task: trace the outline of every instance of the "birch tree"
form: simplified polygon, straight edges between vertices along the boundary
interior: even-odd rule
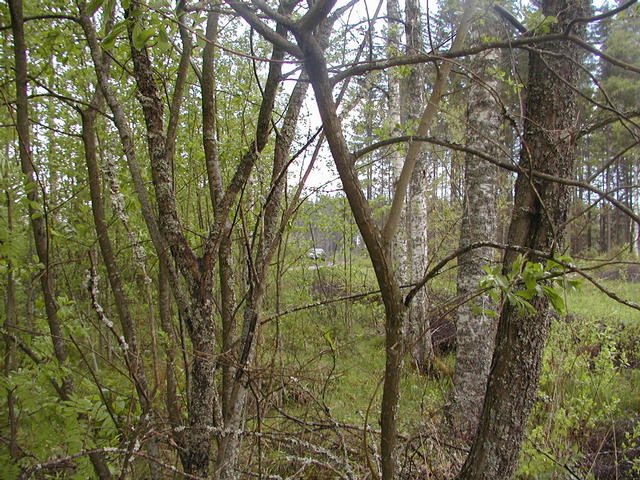
[[[472,298],[478,287],[478,281],[484,274],[482,266],[491,264],[493,257],[493,249],[486,247],[468,251],[458,256],[457,279],[457,295],[463,303],[457,308],[456,331],[457,346],[455,372],[453,377],[451,413],[465,436],[474,433],[482,406],[493,349],[496,322],[487,312],[496,308],[487,294]],[[470,76],[468,90],[466,146],[484,152],[495,158],[501,158],[500,142],[502,123],[500,103],[496,99],[499,93],[500,83],[494,71],[499,68],[500,54],[499,50],[488,50],[473,57],[469,69]],[[497,223],[496,204],[497,182],[497,167],[487,164],[472,154],[466,153],[464,168],[464,195],[459,247],[464,247],[480,241],[495,241]],[[474,24],[471,35],[476,43],[483,35],[488,36],[495,30],[497,23],[495,15],[488,8],[488,4],[484,3],[480,6],[481,21]]]
[[[426,150],[422,149],[419,153],[408,188],[406,205],[403,212],[405,227],[399,231],[397,235],[406,237],[406,255],[398,258],[396,262],[402,262],[406,271],[404,283],[415,284],[423,277],[427,263],[427,233],[428,205],[427,186],[428,156]],[[431,334],[428,316],[428,303],[425,289],[421,289],[409,305],[405,322],[405,344],[418,369],[423,371],[427,370],[432,353]],[[418,125],[424,104],[426,78],[424,65],[411,66],[402,86],[402,123],[412,131]],[[420,4],[413,0],[408,0],[405,4],[405,21],[406,55],[419,54],[423,49],[423,38]]]

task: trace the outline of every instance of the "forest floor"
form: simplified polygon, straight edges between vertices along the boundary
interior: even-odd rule
[[[566,315],[554,318],[546,349],[537,402],[532,412],[527,440],[522,453],[518,479],[636,479],[640,478],[640,312],[619,304],[591,285],[585,284],[579,292],[565,293]],[[381,381],[384,368],[384,338],[383,309],[376,295],[349,302],[338,302],[284,316],[278,320],[280,358],[268,362],[280,362],[282,376],[271,383],[280,383],[274,409],[262,420],[264,428],[281,432],[291,429],[306,430],[306,442],[334,452],[346,451],[343,460],[337,452],[333,462],[356,465],[366,469],[355,476],[368,476],[363,451],[365,444],[371,455],[376,455]],[[398,413],[400,435],[404,444],[399,460],[402,478],[450,478],[463,460],[468,443],[449,429],[445,413],[455,355],[452,342],[447,342],[437,353],[446,369],[438,368],[424,374],[407,359],[401,384],[401,400]],[[338,297],[357,291],[375,290],[371,273],[366,269],[337,265],[304,272],[309,278],[300,278],[299,271],[294,281],[309,285],[308,301]],[[605,287],[632,301],[640,297],[635,268],[628,268],[601,277]],[[295,458],[295,449],[289,446],[288,455],[273,453],[263,466],[273,474],[288,475],[295,471],[284,465]],[[431,294],[437,302],[451,296],[454,288],[451,278],[436,285]],[[300,478],[335,478],[318,465]],[[291,302],[299,303],[305,298],[300,288]]]

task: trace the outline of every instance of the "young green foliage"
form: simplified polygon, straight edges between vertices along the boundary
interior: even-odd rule
[[[515,307],[523,314],[533,314],[536,310],[530,302],[534,297],[539,296],[545,297],[550,303],[555,312],[559,315],[565,314],[565,303],[562,292],[568,290],[579,289],[582,281],[578,279],[569,279],[565,277],[566,270],[564,266],[570,263],[571,259],[566,256],[554,256],[555,261],[550,259],[545,263],[526,261],[524,255],[519,255],[511,266],[511,270],[506,274],[502,273],[500,266],[491,267],[487,266],[482,267],[487,274],[479,280],[479,288],[487,289],[492,298],[498,302],[500,298],[498,291],[502,294],[503,300]]]

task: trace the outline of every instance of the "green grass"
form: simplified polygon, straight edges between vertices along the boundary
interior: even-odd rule
[[[568,312],[578,318],[597,320],[604,323],[615,322],[634,325],[640,325],[640,311],[619,303],[592,285],[585,282],[580,292],[572,292],[567,295]],[[636,303],[640,298],[640,284],[635,284],[618,281],[604,281],[600,283],[604,288],[621,298]]]
[[[640,381],[640,312],[615,301],[593,286],[585,283],[580,291],[566,294],[567,317],[554,320],[547,343],[537,402],[532,413],[528,441],[524,447],[519,479],[564,478],[565,471],[546,456],[551,456],[561,464],[571,465],[589,479],[588,468],[581,463],[588,453],[589,440],[614,422],[629,422],[640,415],[640,395],[636,392]],[[305,403],[285,399],[285,410],[296,417],[326,422],[331,421],[362,427],[367,408],[371,404],[368,421],[371,429],[379,429],[381,387],[377,387],[384,373],[384,309],[378,300],[369,298],[350,302],[340,302],[294,313],[279,319],[282,339],[283,377],[288,382],[295,376],[297,388],[311,393],[314,401]],[[401,380],[398,430],[404,434],[444,427],[441,412],[448,395],[451,378],[419,375],[406,360]],[[319,269],[305,268],[291,271],[285,278],[287,297],[281,298],[282,308],[314,302],[323,299],[317,284],[320,278],[332,292],[332,297],[376,288],[370,267],[355,261],[351,271],[343,265],[325,266]],[[640,297],[640,285],[618,281],[602,281],[604,287],[631,302]],[[445,274],[429,286],[444,299],[452,293],[453,280]],[[361,448],[361,432],[353,430],[347,440],[356,452]],[[275,324],[270,324],[264,338],[273,334]],[[453,367],[454,358],[451,354],[444,361]],[[377,443],[377,437],[372,434],[368,441]],[[293,428],[279,424],[273,428]],[[433,453],[441,460],[447,456]],[[355,463],[364,465],[362,457]]]

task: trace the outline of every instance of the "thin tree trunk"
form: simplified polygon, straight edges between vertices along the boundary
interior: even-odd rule
[[[153,419],[151,399],[139,349],[134,322],[129,311],[127,298],[122,283],[120,273],[108,234],[108,230],[101,193],[100,174],[97,161],[95,135],[95,122],[97,111],[102,102],[102,93],[96,92],[90,108],[81,111],[82,119],[82,137],[88,174],[88,179],[94,222],[101,253],[114,299],[123,334],[128,347],[125,353],[142,412]],[[146,443],[147,453],[154,459],[159,455],[158,448],[155,439],[152,435]],[[152,478],[159,478],[160,471],[156,462],[151,459],[148,463]]]
[[[634,183],[635,187],[633,190],[633,201],[636,211],[636,212],[640,213],[640,187],[638,187],[640,184],[640,166],[637,162],[639,161],[637,159],[634,163]],[[636,257],[640,256],[640,226],[633,222],[632,224],[634,231],[634,238],[632,239],[634,247],[634,253]]]
[[[311,31],[294,31],[297,42],[303,53],[304,66],[314,91],[325,134],[348,201],[372,262],[385,308],[385,347],[386,359],[381,411],[381,459],[383,480],[391,480],[395,475],[396,416],[399,393],[400,368],[403,355],[402,330],[405,312],[405,307],[396,274],[392,265],[391,248],[406,195],[403,189],[407,188],[420,148],[414,141],[410,143],[409,150],[392,204],[392,211],[383,230],[378,229],[359,183],[358,176],[354,167],[353,156],[348,149],[337,114],[325,58],[316,38]],[[417,134],[424,135],[434,117],[451,65],[443,63],[428,105],[421,119]],[[473,2],[468,2],[458,34],[452,48],[459,48],[464,38]]]
[[[8,378],[12,372],[16,369],[16,343],[14,337],[16,334],[17,320],[16,309],[16,284],[13,274],[13,263],[10,259],[7,263],[7,285],[5,295],[5,316],[3,324],[5,347],[3,363],[3,370],[4,376]],[[7,411],[9,427],[9,455],[12,460],[17,460],[19,456],[19,448],[17,439],[18,431],[18,424],[15,409],[14,389],[7,389]],[[7,232],[11,238],[13,231],[12,204],[12,199],[9,191],[6,189],[5,194],[7,205]]]
[[[164,350],[165,352],[165,378],[166,383],[165,402],[169,423],[172,429],[171,435],[178,446],[178,453],[184,466],[185,461],[182,457],[184,454],[184,435],[182,431],[184,424],[178,401],[177,388],[177,381],[175,373],[175,354],[174,331],[172,327],[171,314],[170,287],[168,278],[169,273],[163,263],[160,261],[158,273],[158,309],[161,329],[165,334]]]
[[[400,127],[402,123],[401,112],[401,75],[393,69],[388,69],[387,74],[387,113],[391,127],[390,135],[396,137],[402,135]],[[402,29],[401,14],[398,0],[387,0],[387,29],[386,36],[387,50],[391,57],[401,55],[401,33]],[[393,242],[392,251],[399,281],[404,281],[404,268],[406,264],[407,242],[405,231],[403,228],[400,234],[396,235]],[[397,148],[392,148],[390,154],[390,169],[393,182],[390,199],[393,195],[393,188],[400,178],[404,156],[401,150]],[[404,213],[401,221],[404,225]]]
[[[292,143],[294,138],[299,115],[309,85],[305,75],[302,75],[292,91],[282,125],[276,135],[270,185],[262,218],[262,230],[258,240],[255,259],[249,259],[250,266],[247,273],[249,285],[243,317],[242,334],[238,343],[243,347],[234,361],[238,366],[234,373],[232,387],[229,400],[229,408],[224,413],[225,434],[219,437],[215,477],[221,480],[230,480],[238,477],[235,468],[238,458],[241,439],[240,433],[244,425],[245,407],[250,379],[247,374],[247,369],[255,360],[260,327],[259,317],[264,296],[270,264],[282,234],[279,221],[286,176],[286,168]],[[329,21],[320,26],[321,46],[326,49],[333,22]],[[280,25],[277,31],[282,34],[287,31]],[[275,50],[272,58],[277,58]]]
[[[488,295],[483,295],[458,307],[456,326],[457,354],[452,387],[452,405],[450,411],[455,426],[460,429],[462,436],[468,438],[475,432],[482,407],[493,350],[497,322],[483,311],[496,308]],[[502,125],[501,110],[493,99],[501,85],[491,70],[499,63],[500,53],[496,50],[490,50],[475,57],[470,69],[473,75],[469,89],[466,143],[468,147],[485,152],[495,158],[500,158],[499,140]],[[496,202],[497,168],[467,153],[465,157],[465,189],[459,247],[463,247],[478,241],[495,241],[497,223]],[[478,288],[478,281],[484,273],[481,267],[491,263],[494,254],[490,248],[470,250],[458,258],[457,285],[457,294],[460,299],[471,297]],[[484,34],[490,34],[496,22],[484,17],[484,24],[473,29],[472,34],[477,39]]]
[[[528,96],[525,111],[524,137],[520,161],[522,171],[517,178],[513,213],[509,233],[508,244],[528,247],[552,253],[562,248],[563,234],[557,228],[565,222],[569,195],[568,187],[557,183],[529,178],[526,171],[537,170],[562,178],[571,178],[574,170],[574,136],[577,130],[577,110],[576,93],[572,88],[578,76],[578,60],[577,47],[569,42],[558,41],[541,46],[542,51],[531,51],[529,58]],[[531,408],[535,400],[543,349],[549,326],[546,301],[539,296],[532,300],[537,313],[529,315],[522,314],[509,304],[505,304],[500,315],[494,355],[478,432],[470,453],[459,476],[458,480],[510,479],[514,475]],[[543,0],[541,8],[544,16],[554,15],[559,21],[549,26],[554,31],[562,33],[572,19],[586,16],[581,3],[562,0]],[[509,270],[517,255],[514,250],[506,250],[503,269]],[[530,261],[541,261],[534,257]]]
[[[44,212],[37,212],[32,205],[42,204],[38,190],[41,186],[36,174],[34,160],[31,153],[27,95],[27,59],[24,32],[23,8],[21,0],[10,0],[9,4],[14,42],[16,97],[16,129],[18,134],[20,159],[22,170],[26,178],[27,188],[27,197],[29,201],[29,216],[34,237],[38,258],[43,267],[40,273],[40,280],[44,301],[46,314],[54,349],[54,353],[59,366],[63,369],[66,363],[67,353],[57,312],[58,308],[55,299],[51,281],[52,272],[49,257],[49,241],[46,222],[46,203]],[[73,390],[73,383],[70,374],[64,374],[61,386],[56,386],[60,395],[63,400],[68,400]]]
[[[46,314],[54,349],[54,354],[60,367],[65,367],[67,354],[63,336],[57,313],[58,309],[51,284],[51,275],[49,259],[49,242],[45,217],[34,210],[32,205],[41,203],[38,189],[41,184],[38,182],[30,147],[30,136],[27,95],[27,62],[26,47],[24,37],[24,27],[23,8],[21,0],[9,0],[9,4],[14,42],[16,93],[16,109],[17,113],[16,128],[18,135],[21,167],[27,182],[30,186],[27,190],[27,197],[29,201],[29,216],[34,236],[36,251],[40,262],[43,266],[40,276],[41,287],[43,294]],[[108,480],[112,477],[102,455],[97,452],[88,455],[100,480]],[[73,380],[70,374],[65,374],[60,387],[54,382],[58,395],[62,401],[68,401],[73,391]]]
[[[427,262],[427,223],[428,219],[427,190],[427,153],[423,148],[417,156],[416,165],[412,173],[407,195],[407,200],[403,214],[406,227],[405,232],[399,231],[397,236],[406,235],[405,271],[407,283],[411,284],[420,280],[424,275]],[[426,371],[432,354],[431,333],[427,316],[428,302],[425,289],[421,289],[415,296],[407,310],[405,322],[405,344],[419,371]],[[420,65],[412,66],[402,85],[401,99],[402,109],[401,115],[403,124],[417,127],[424,106],[425,88],[424,66]],[[421,53],[423,45],[419,3],[415,0],[406,0],[405,5],[405,17],[406,55]],[[400,260],[396,255],[395,261]]]

